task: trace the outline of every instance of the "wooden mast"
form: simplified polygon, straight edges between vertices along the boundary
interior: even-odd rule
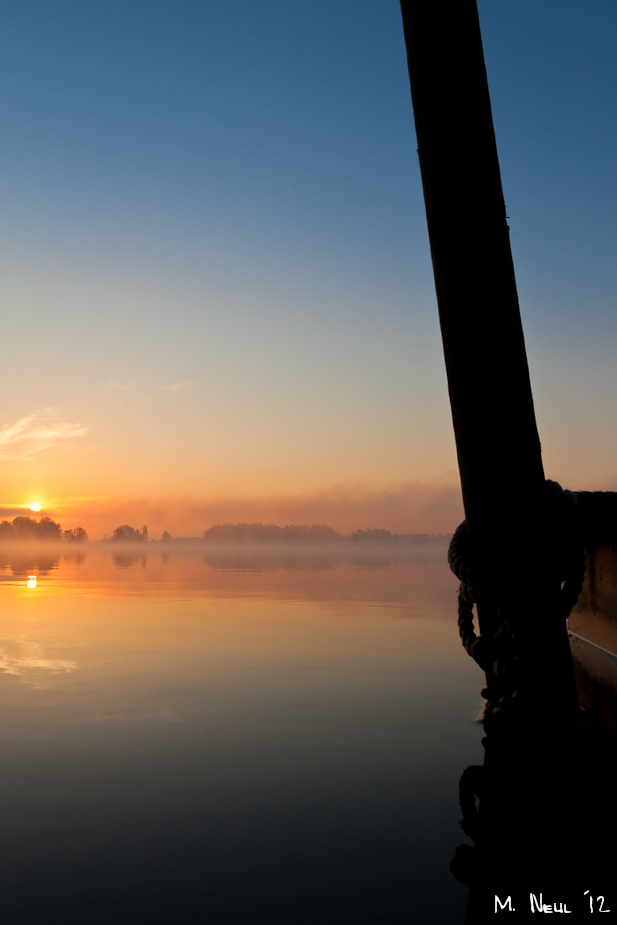
[[[509,579],[514,596],[528,593],[533,543],[540,538],[545,565],[524,613],[519,608],[515,633],[524,638],[525,666],[520,680],[528,695],[533,691],[568,723],[576,707],[576,691],[565,621],[555,604],[559,589],[548,565],[558,546],[556,522],[546,518],[544,475],[515,279],[476,0],[401,0],[401,5],[428,228],[467,528],[477,563],[489,563]],[[500,620],[494,608],[479,603],[480,632],[491,635],[497,632]],[[488,689],[494,688],[492,675],[487,671]]]
[[[515,532],[507,546],[529,542],[544,478],[514,272],[477,10],[475,0],[401,0],[420,164],[466,520],[476,545],[489,549],[496,542],[504,543],[506,527]]]

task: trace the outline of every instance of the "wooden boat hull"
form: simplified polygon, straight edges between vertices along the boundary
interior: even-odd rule
[[[617,742],[617,552],[611,543],[601,543],[597,545],[587,544],[586,555],[587,567],[584,585],[579,599],[568,620],[569,636],[580,706],[587,711],[599,728]]]

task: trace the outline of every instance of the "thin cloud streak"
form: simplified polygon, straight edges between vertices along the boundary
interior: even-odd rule
[[[122,392],[132,390],[136,386],[132,383],[120,383],[110,379],[106,380],[106,386],[112,390]]]
[[[83,435],[90,429],[78,423],[57,420],[57,411],[53,408],[47,408],[38,410],[3,428],[0,432],[0,448],[13,445],[20,444],[18,452],[14,453],[8,453],[0,451],[0,459],[10,459],[14,460],[25,459],[36,453]]]
[[[165,386],[161,385],[156,385],[153,387],[155,391],[169,391],[174,392],[179,391],[185,388],[192,383],[189,381],[182,381],[177,383]]]
[[[185,380],[166,385],[155,384],[151,386],[128,382],[117,382],[109,378],[106,382],[106,386],[114,391],[121,392],[127,392],[137,390],[143,392],[176,392],[184,389],[192,384],[191,381]]]

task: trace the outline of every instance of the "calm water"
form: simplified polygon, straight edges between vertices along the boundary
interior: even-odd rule
[[[448,863],[465,837],[460,829],[457,784],[465,765],[482,762],[478,669],[464,653],[456,635],[455,584],[439,550],[431,559],[389,559],[377,553],[363,556],[239,551],[161,555],[160,546],[146,554],[90,549],[81,558],[9,551],[0,552],[1,633],[0,672],[0,904],[3,925],[222,923],[463,923],[467,890],[450,875]]]

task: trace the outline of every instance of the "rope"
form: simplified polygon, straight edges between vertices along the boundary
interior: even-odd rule
[[[487,702],[484,717],[486,731],[505,712],[510,712],[519,694],[518,688],[523,654],[519,638],[529,632],[525,622],[519,619],[534,599],[546,600],[549,619],[565,620],[579,597],[584,579],[585,565],[576,494],[562,489],[558,483],[548,480],[545,484],[544,526],[532,547],[528,563],[520,563],[515,580],[501,565],[477,560],[465,521],[455,530],[448,552],[448,563],[460,582],[458,597],[458,625],[460,637],[465,650],[487,674],[489,684],[482,693]],[[477,634],[474,627],[474,609],[480,603],[487,625],[495,628],[491,631]]]

